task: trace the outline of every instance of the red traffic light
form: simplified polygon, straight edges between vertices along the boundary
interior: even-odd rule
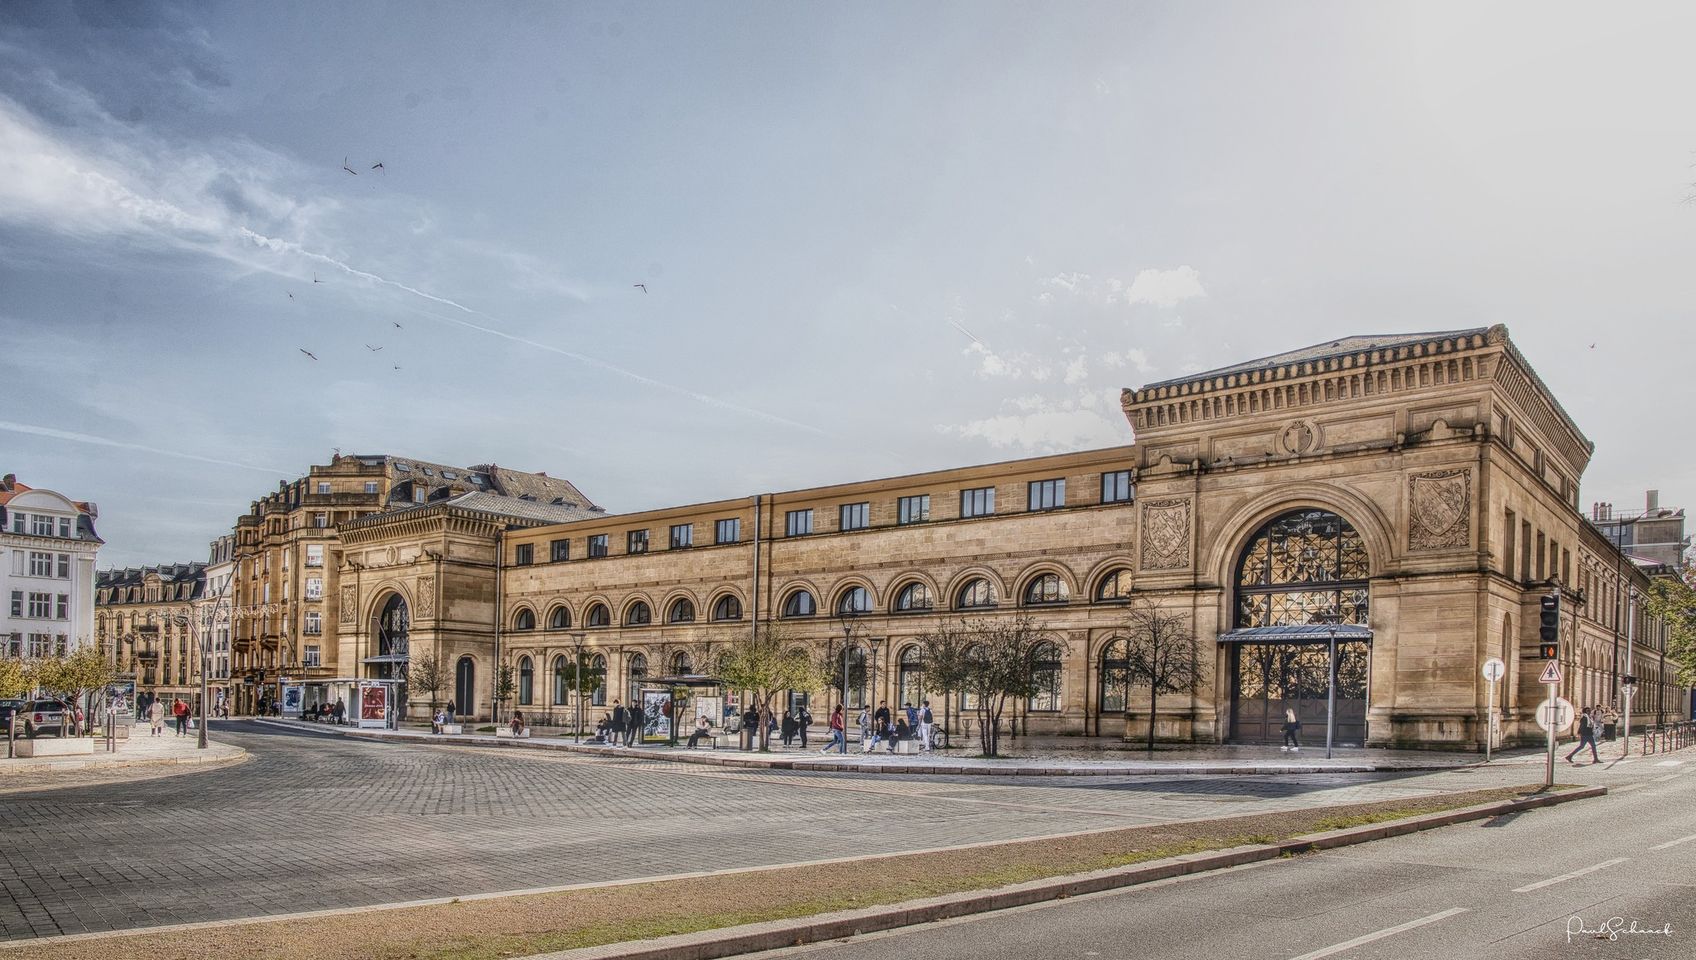
[[[1539,647],[1539,655],[1541,659],[1549,660],[1558,659],[1558,643],[1541,643]]]

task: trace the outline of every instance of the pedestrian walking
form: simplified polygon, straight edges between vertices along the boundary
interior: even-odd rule
[[[805,705],[801,705],[797,712],[797,721],[801,749],[808,749],[809,730],[814,721],[812,716]]]
[[[610,742],[613,747],[621,747],[625,729],[630,719],[628,712],[619,699],[614,699],[614,708],[611,714]]]
[[[839,747],[841,753],[847,753],[845,737],[845,719],[842,704],[836,704],[828,721],[831,738],[830,742],[819,752],[824,753],[829,753],[833,747]]]
[[[623,737],[623,746],[631,747],[639,735],[643,733],[646,722],[646,716],[642,709],[634,701],[627,711],[626,725]]]
[[[156,737],[162,735],[166,710],[163,703],[156,699],[152,699],[147,709],[147,716],[150,723],[150,735]]]
[[[872,734],[871,714],[869,708],[863,706],[858,714],[857,723],[859,734],[859,741],[863,751],[868,749],[867,745],[870,741]]]
[[[341,725],[344,721],[346,710],[345,704],[342,698],[338,698],[333,706],[332,713],[334,721],[337,725]]]
[[[928,699],[921,702],[921,709],[919,713],[918,735],[920,750],[927,752],[931,749],[934,726],[933,714]]]
[[[187,736],[188,720],[190,712],[187,704],[180,697],[175,700],[171,709],[172,714],[175,719],[177,736]]]
[[[784,747],[792,746],[798,730],[798,722],[793,711],[784,713],[781,728],[781,736]]]
[[[1284,741],[1281,747],[1281,752],[1299,752],[1299,744],[1298,735],[1301,725],[1293,708],[1286,708],[1282,728]]]
[[[1567,755],[1566,760],[1569,764],[1574,763],[1573,757],[1581,751],[1587,743],[1590,748],[1593,763],[1599,763],[1599,756],[1597,752],[1595,707],[1585,706],[1578,717],[1578,742],[1574,749]]]

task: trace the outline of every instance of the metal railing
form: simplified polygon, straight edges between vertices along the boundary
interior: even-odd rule
[[[1696,722],[1684,721],[1675,723],[1648,726],[1640,733],[1640,755],[1644,756],[1675,751],[1696,744]]]

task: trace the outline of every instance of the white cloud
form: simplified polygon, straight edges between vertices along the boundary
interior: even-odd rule
[[[1057,408],[1024,413],[1009,413],[968,422],[963,425],[939,428],[967,439],[983,439],[993,448],[1019,448],[1039,453],[1081,449],[1127,443],[1131,438],[1123,420],[1116,422],[1091,409],[1063,409]]]
[[[1080,354],[1067,365],[1063,376],[1064,384],[1073,385],[1083,382],[1088,377],[1088,361],[1087,356]]]
[[[1137,348],[1130,348],[1123,351],[1112,351],[1100,355],[1099,360],[1105,366],[1113,368],[1122,368],[1128,365],[1132,367],[1140,374],[1146,374],[1152,372],[1153,368],[1145,351]]]
[[[1125,297],[1127,303],[1134,304],[1142,303],[1169,308],[1189,299],[1207,296],[1200,282],[1198,271],[1186,264],[1170,270],[1145,269],[1139,272],[1126,292]]]

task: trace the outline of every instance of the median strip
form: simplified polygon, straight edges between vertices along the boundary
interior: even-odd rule
[[[167,956],[196,960],[319,960],[325,943],[336,943],[338,956],[371,960],[483,960],[594,947],[597,957],[718,957],[1016,906],[1286,856],[1601,794],[1602,788],[1531,794],[1528,787],[1498,789],[1123,829],[803,866],[772,866],[733,873],[375,911],[365,908],[298,919],[235,921],[192,929],[56,938],[2,945],[0,957],[66,960]]]

